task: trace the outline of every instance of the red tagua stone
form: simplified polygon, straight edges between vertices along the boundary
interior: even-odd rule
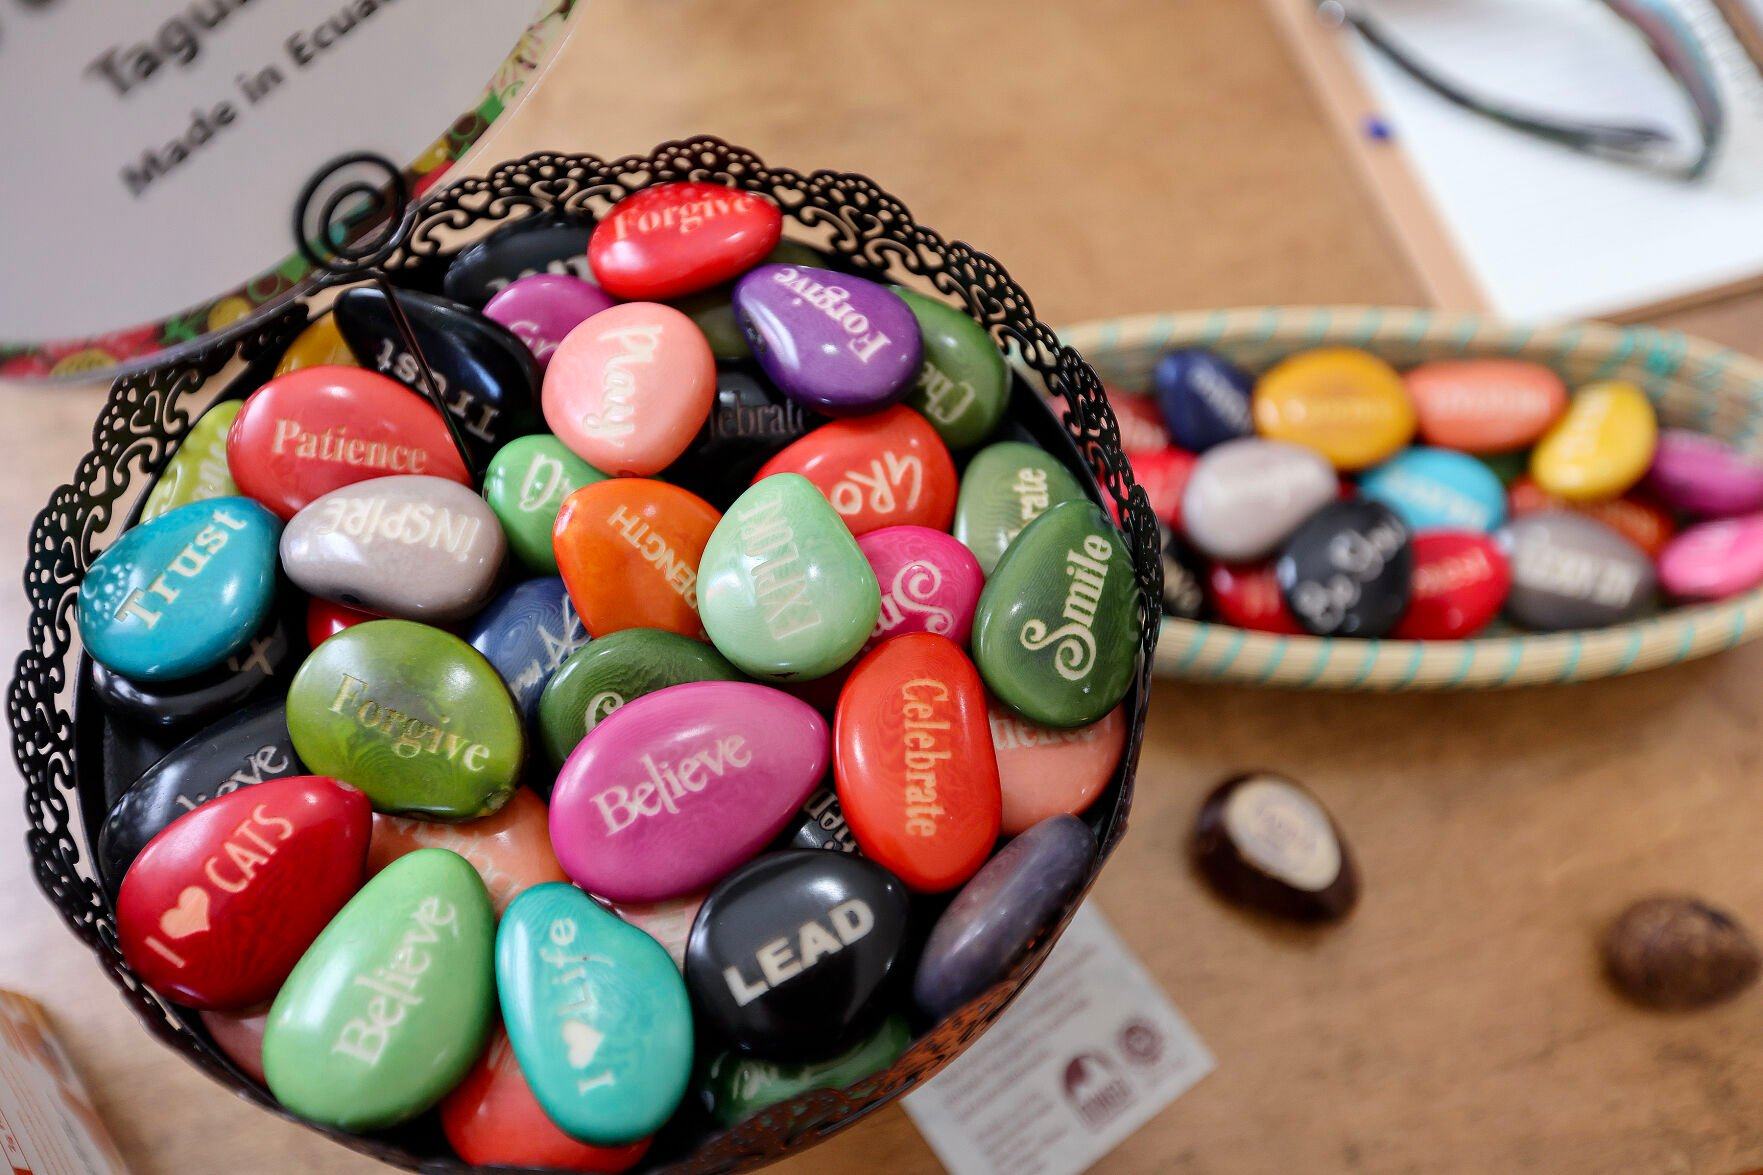
[[[944,637],[917,632],[887,640],[861,660],[848,678],[837,707],[834,732],[834,764],[836,788],[843,811],[862,852],[920,893],[944,892],[966,882],[987,860],[1000,832],[1002,800],[998,768],[988,723],[986,697],[978,673],[959,647]]]
[[[1158,450],[1129,453],[1129,462],[1135,479],[1145,490],[1153,513],[1166,524],[1179,532],[1181,528],[1181,504],[1184,491],[1197,460],[1195,455],[1175,446]]]
[[[1135,395],[1104,385],[1104,391],[1116,418],[1121,437],[1123,450],[1129,457],[1142,452],[1156,452],[1173,446],[1173,440],[1164,423],[1154,397],[1143,395]],[[1050,404],[1057,416],[1065,410],[1064,401],[1055,397]]]
[[[713,506],[687,491],[657,480],[619,477],[583,486],[566,499],[554,522],[553,543],[559,569],[573,603],[590,636],[598,638],[629,628],[657,628],[700,640],[706,639],[698,613],[697,569],[706,543],[722,516]]]
[[[271,380],[247,398],[229,432],[226,447],[229,470],[240,491],[286,520],[315,499],[335,489],[370,479],[401,475],[432,475],[470,486],[470,478],[439,413],[424,400],[390,378],[356,367],[319,366],[299,369]]]
[[[213,800],[175,820],[148,843],[126,873],[117,900],[117,933],[124,957],[143,982],[175,1002],[200,1009],[229,1010],[251,1007],[272,997],[312,941],[363,884],[372,808],[365,794],[326,776],[297,776],[274,780]]]
[[[1239,628],[1282,635],[1303,635],[1304,631],[1293,616],[1278,585],[1273,563],[1255,564],[1213,564],[1207,572],[1208,587],[1216,612],[1225,623]]]
[[[727,282],[759,264],[779,244],[783,216],[775,205],[759,195],[712,183],[684,182],[658,185],[636,193],[615,205],[594,231],[588,247],[588,262],[605,292],[624,300],[660,301],[675,298]]]
[[[1526,475],[1517,479],[1508,490],[1508,509],[1513,518],[1548,509],[1567,509],[1602,522],[1642,549],[1649,557],[1656,559],[1678,531],[1670,511],[1638,492],[1605,501],[1572,503],[1549,494]]]
[[[821,491],[855,535],[894,525],[916,525],[947,532],[953,519],[959,482],[947,447],[926,419],[911,408],[897,405],[876,414],[839,420],[814,430],[779,452],[756,473],[754,482],[778,473],[801,473]]]
[[[423,848],[444,848],[461,856],[480,873],[498,916],[521,891],[536,885],[568,879],[558,863],[550,842],[548,808],[529,788],[517,788],[509,801],[493,815],[460,823],[445,823],[380,813],[374,815],[368,871],[373,876],[400,857]]]
[[[1390,635],[1399,639],[1441,640],[1464,639],[1481,630],[1499,614],[1511,586],[1511,570],[1506,556],[1491,536],[1477,532],[1427,531],[1414,536],[1412,588],[1408,610]]]
[[[309,647],[315,648],[326,639],[357,624],[383,618],[375,614],[317,597],[309,597],[306,617],[306,630]]]
[[[506,1032],[498,1026],[489,1045],[462,1082],[442,1102],[438,1111],[444,1135],[459,1157],[473,1166],[546,1168],[582,1172],[623,1172],[636,1165],[647,1153],[650,1138],[617,1147],[600,1147],[574,1140],[555,1125],[538,1102],[518,1064]]]

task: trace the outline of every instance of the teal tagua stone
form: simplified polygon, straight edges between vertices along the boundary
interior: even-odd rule
[[[368,882],[328,925],[296,965],[271,1006],[261,1048],[266,1082],[281,1104],[303,1118],[352,1132],[380,1129],[409,1119],[429,1108],[461,1081],[485,1045],[495,1006],[494,946],[497,921],[478,871],[452,851],[429,848],[399,858]]]
[[[700,641],[659,629],[631,628],[612,633],[573,653],[550,679],[539,699],[538,722],[541,740],[553,766],[560,766],[592,728],[616,709],[635,698],[675,685],[711,680],[742,681],[745,677],[713,648]]]
[[[86,649],[94,659],[123,676],[152,682],[186,677],[215,666],[245,645],[260,630],[275,598],[277,546],[282,525],[274,515],[248,498],[226,497],[191,503],[128,530],[93,563],[79,589],[76,620]]]
[[[880,593],[875,574],[843,520],[814,485],[799,474],[776,474],[757,481],[732,504],[709,538],[699,564],[698,593],[702,624],[716,647],[736,667],[753,676],[776,682],[819,678],[844,665],[860,650],[875,626],[880,610]]]
[[[974,658],[987,687],[1007,705],[1029,720],[1051,727],[1072,728],[1099,720],[1124,696],[1132,680],[1140,623],[1137,585],[1125,540],[1094,502],[1067,501],[1049,509],[1024,529],[1001,559],[979,599],[973,635]]]
[[[892,285],[916,318],[923,338],[923,360],[915,383],[905,402],[926,417],[952,451],[974,446],[990,435],[1004,415],[1010,393],[1010,378],[1005,360],[987,332],[967,315],[944,302]]]
[[[1086,494],[1077,480],[1050,452],[1023,442],[1008,441],[988,446],[974,455],[961,479],[953,529],[954,537],[967,546],[988,576],[1017,535],[1050,507],[1064,501],[1083,499]]]
[[[702,1089],[703,1100],[712,1118],[723,1127],[732,1127],[763,1109],[815,1089],[842,1090],[892,1065],[905,1051],[913,1038],[903,1017],[890,1015],[871,1036],[831,1059],[803,1064],[778,1063],[731,1052],[720,1054],[710,1062]]]
[[[240,495],[227,463],[226,446],[228,434],[243,405],[243,400],[229,400],[214,405],[201,416],[181,443],[150,493],[141,513],[140,522],[150,521],[180,506],[207,499]]]
[[[565,499],[579,487],[606,479],[606,475],[573,453],[554,435],[547,433],[519,437],[500,448],[487,466],[483,496],[505,531],[511,551],[524,566],[537,573],[553,575],[559,573],[552,538],[556,517]]]
[[[495,968],[503,1019],[518,1063],[542,1109],[563,1131],[577,1140],[600,1146],[619,1146],[652,1134],[671,1117],[687,1088],[693,1064],[694,1028],[685,984],[667,951],[649,935],[623,921],[569,883],[538,885],[521,893],[506,909],[497,935]]]
[[[442,820],[464,820],[496,812],[512,794],[525,756],[522,722],[506,686],[488,660],[458,637],[429,626],[399,619],[360,623],[327,639],[306,659],[292,681],[287,700],[287,725],[296,749],[311,771],[348,782],[367,794],[377,811]]]

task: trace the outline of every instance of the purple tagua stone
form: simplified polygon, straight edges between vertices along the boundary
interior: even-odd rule
[[[934,925],[924,948],[913,983],[914,1002],[926,1016],[938,1021],[1004,978],[1034,939],[1052,922],[1088,877],[1096,852],[1096,839],[1088,826],[1075,816],[1061,814],[1042,821],[1008,843],[967,883]]]
[[[903,299],[879,284],[857,277],[814,267],[772,264],[756,267],[737,282],[731,297],[736,316],[762,369],[785,394],[802,405],[833,417],[874,413],[906,396],[922,366],[922,336],[916,319]]]
[[[1719,439],[1683,429],[1667,429],[1661,434],[1646,483],[1668,505],[1702,517],[1729,517],[1763,509],[1763,465],[1740,454]]]
[[[506,327],[526,344],[542,370],[546,368],[555,349],[573,329],[588,318],[616,304],[615,300],[598,287],[575,276],[564,274],[542,273],[529,275],[513,281],[491,299],[483,309],[484,315]]]

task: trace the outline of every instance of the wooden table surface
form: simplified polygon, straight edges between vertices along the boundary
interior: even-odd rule
[[[1353,697],[1160,684],[1142,760],[1131,832],[1095,898],[1217,1055],[1219,1068],[1103,1162],[1108,1171],[1730,1172],[1763,1161],[1763,989],[1711,1013],[1665,1016],[1626,1007],[1599,981],[1593,943],[1602,923],[1631,898],[1663,889],[1701,893],[1763,929],[1760,645],[1697,664],[1604,684],[1483,695]],[[550,77],[486,147],[494,159],[542,147],[624,153],[699,131],[749,145],[773,162],[862,170],[907,199],[919,219],[1000,257],[1053,323],[1130,312],[1274,302],[1411,304],[1421,296],[1260,7],[1244,0],[1095,0],[1063,5],[923,0],[594,0]],[[0,804],[0,981],[48,1004],[125,1152],[142,1172],[369,1170],[369,1164],[231,1098],[149,1040],[28,879],[18,803]],[[1183,842],[1199,796],[1226,773],[1258,764],[1303,778],[1329,802],[1359,856],[1366,882],[1363,905],[1344,928],[1307,934],[1251,921],[1217,904],[1187,873]],[[0,455],[11,489],[0,502],[0,531],[21,551],[29,519],[84,451],[99,392],[8,388]],[[789,1165],[789,1171],[935,1171],[935,1159],[895,1108]],[[1763,350],[1763,299],[1681,314],[1667,323],[1743,348]],[[15,647],[22,641],[24,604],[14,571],[0,580],[0,608]]]

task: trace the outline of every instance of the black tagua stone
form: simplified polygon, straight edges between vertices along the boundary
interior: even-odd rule
[[[159,731],[143,728],[133,722],[100,709],[93,717],[101,718],[102,733],[101,738],[105,796],[105,810],[111,808],[147,770],[166,756],[178,744],[179,738]]]
[[[147,771],[113,807],[98,837],[98,862],[106,885],[114,895],[127,869],[148,841],[176,818],[217,797],[271,779],[304,774],[306,769],[293,749],[281,700],[260,702],[187,739]]]
[[[762,376],[749,370],[725,367],[718,370],[715,400],[706,422],[684,454],[661,477],[691,491],[723,509],[744,491],[766,460],[825,421],[787,397]]]
[[[509,330],[458,303],[412,290],[396,294],[435,379],[440,397],[459,426],[481,469],[497,448],[513,438],[544,429],[537,404],[543,376],[527,345]],[[376,287],[355,287],[338,296],[332,314],[345,341],[362,365],[395,379],[421,394],[422,385],[418,365],[399,337],[384,292]]]
[[[585,253],[595,225],[588,219],[579,220],[548,214],[510,224],[461,252],[448,268],[443,280],[443,291],[449,299],[477,310],[515,279],[538,273],[568,274],[590,282],[596,282]]]
[[[1204,611],[1205,600],[1203,564],[1191,547],[1169,527],[1159,523],[1159,532],[1162,540],[1161,557],[1163,574],[1162,607],[1165,614],[1187,620],[1198,620]]]
[[[1227,779],[1207,796],[1196,819],[1192,848],[1195,866],[1221,896],[1232,902],[1278,917],[1301,921],[1330,921],[1346,916],[1358,900],[1359,880],[1351,854],[1332,817],[1313,794],[1290,778],[1259,771]]]
[[[1329,504],[1310,517],[1289,538],[1276,564],[1276,576],[1284,597],[1301,627],[1314,635],[1376,638],[1387,634],[1402,617],[1410,598],[1414,560],[1410,530],[1392,510],[1373,501],[1344,501]]]
[[[223,664],[194,677],[168,682],[138,683],[95,662],[92,668],[93,690],[109,709],[144,727],[168,735],[185,733],[276,689],[285,694],[287,683],[305,650],[304,641],[291,638],[294,628],[279,609],[257,635]]]
[[[863,858],[834,852],[795,850],[762,855],[727,877],[712,890],[698,912],[686,949],[685,974],[695,1007],[708,1025],[737,1049],[776,1060],[816,1060],[837,1054],[875,1026],[885,1012],[908,931],[909,897],[903,885],[885,870]]]
[[[803,807],[796,822],[786,829],[779,839],[782,847],[827,850],[855,855],[859,850],[853,834],[844,816],[837,794],[832,788],[822,787],[813,793]]]

